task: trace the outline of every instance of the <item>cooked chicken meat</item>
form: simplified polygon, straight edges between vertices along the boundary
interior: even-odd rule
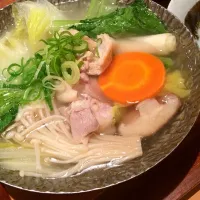
[[[136,110],[135,108],[129,111],[123,118],[119,125],[118,130],[121,135],[127,136],[134,135],[138,135],[142,137],[148,136],[156,132],[171,119],[180,107],[181,103],[179,99],[174,95],[170,94],[163,97],[162,97],[161,101],[159,101],[154,98],[145,100],[140,103],[136,106]]]

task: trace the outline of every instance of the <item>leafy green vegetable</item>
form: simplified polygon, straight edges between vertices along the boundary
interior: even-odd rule
[[[15,106],[9,110],[9,112],[2,116],[0,116],[0,132],[4,131],[7,126],[14,121],[17,115],[18,111],[18,107],[17,105]]]
[[[166,33],[167,31],[164,25],[152,11],[150,11],[144,2],[144,0],[137,0],[132,4],[124,8],[119,8],[115,11],[109,14],[100,17],[89,19],[81,20],[79,24],[75,24],[69,28],[77,29],[77,30],[85,32],[89,37],[95,37],[100,34],[105,33],[109,34],[109,35],[114,37],[132,35],[144,35],[157,34]]]
[[[101,0],[101,6],[100,4],[98,15],[94,17],[99,17],[103,15],[106,15],[110,13],[115,11],[118,7],[117,2],[119,1],[115,0]]]
[[[168,69],[172,67],[173,67],[174,63],[172,59],[168,57],[163,57],[159,56],[158,58],[162,61],[165,66],[166,69]]]
[[[86,14],[85,13],[84,19],[90,19],[96,17],[100,17],[100,16],[109,14],[114,11],[118,8],[117,1],[118,0],[91,0],[89,6],[89,7]],[[71,20],[54,20],[52,23],[52,28],[53,30],[57,30],[61,28],[67,28],[71,27],[71,26],[79,23],[81,21],[79,20],[73,20],[69,19]],[[83,5],[82,7],[84,7]]]
[[[81,21],[77,20],[54,20],[52,23],[52,28],[54,31],[58,31],[60,28],[64,28],[68,29],[70,27],[75,24],[77,24]]]
[[[19,104],[22,99],[24,92],[23,90],[15,89],[8,89],[10,88],[2,89],[4,88],[0,89],[0,117],[6,115],[10,109],[11,109],[17,105],[19,105]]]
[[[49,35],[49,31],[51,26],[51,22],[56,18],[57,19],[64,19],[64,17],[58,9],[46,0],[41,0],[37,2],[33,2],[29,1],[15,3],[12,8],[14,20],[15,20],[15,26],[16,26],[14,34],[17,37],[25,39],[28,39],[28,42],[33,51],[37,49],[38,49],[40,39],[44,39],[48,37]]]
[[[89,8],[87,12],[86,16],[87,20],[89,18],[97,17],[98,15],[99,7],[101,3],[101,0],[91,0]]]
[[[118,6],[117,5],[117,0],[91,0],[91,1],[88,11],[86,15],[87,20],[88,19],[96,17],[100,17],[100,16],[108,14],[116,10]]]

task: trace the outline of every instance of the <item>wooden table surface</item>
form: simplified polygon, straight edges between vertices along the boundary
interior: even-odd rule
[[[92,193],[88,193],[76,195],[46,195],[22,191],[6,186],[6,190],[17,200],[31,200],[33,199],[42,200],[47,198],[49,200],[58,200],[67,199],[80,200],[78,199],[90,200],[94,199],[99,200],[115,199],[146,200],[185,200],[192,196],[194,193],[200,189],[200,120],[200,116],[195,125],[188,136],[176,150],[168,157],[154,168],[150,170],[146,173],[132,180],[114,187],[101,191],[97,191]],[[9,200],[8,192],[7,194],[4,189],[0,184],[0,200]],[[168,6],[169,0],[154,0],[166,7]],[[0,0],[0,7],[5,5],[6,1],[12,2],[14,0]]]

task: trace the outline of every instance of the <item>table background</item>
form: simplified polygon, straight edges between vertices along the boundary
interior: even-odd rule
[[[58,200],[67,199],[80,200],[78,199],[90,200],[94,199],[99,200],[116,199],[155,200],[176,200],[180,199],[185,200],[192,196],[196,192],[200,189],[199,183],[200,181],[200,124],[200,118],[199,118],[189,135],[187,137],[177,149],[168,157],[154,168],[150,170],[146,173],[136,178],[125,183],[105,190],[75,195],[48,195],[26,192],[21,190],[17,190],[13,188],[6,186],[6,190],[17,200],[31,200],[33,199],[42,200],[46,198],[49,200]],[[5,192],[4,193],[0,185],[0,200],[8,200],[8,196]],[[168,6],[169,0],[154,0],[157,2],[166,7]],[[6,1],[14,1],[12,0],[0,0],[0,7],[4,5]]]

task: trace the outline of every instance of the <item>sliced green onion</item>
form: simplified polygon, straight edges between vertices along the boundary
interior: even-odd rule
[[[35,61],[35,59],[34,58],[30,58],[30,60],[29,58],[24,66],[24,68],[30,65],[30,63]]]
[[[28,66],[25,68],[23,73],[22,74],[22,84],[29,85],[30,85],[33,80],[34,82],[34,76],[37,70],[38,66],[37,66],[34,64],[32,65],[28,67]]]
[[[29,101],[27,102],[35,101],[40,98],[42,90],[42,89],[41,87],[37,88],[35,85],[34,87],[30,87],[25,90],[23,98],[24,101]]]
[[[24,84],[17,85],[13,84],[9,84],[3,83],[1,88],[8,88],[12,89],[10,88],[15,89],[26,89],[28,85]]]
[[[8,78],[9,74],[7,70],[7,68],[4,68],[2,72],[2,74],[5,79]]]
[[[80,43],[80,45],[74,46],[73,49],[75,53],[82,53],[88,50],[88,43],[86,41],[82,40]]]
[[[74,35],[68,31],[61,32],[57,31],[59,32],[55,32],[52,38],[45,40],[41,40],[45,45],[43,49],[35,53],[34,56],[25,62],[23,57],[20,64],[15,63],[10,65],[7,69],[2,72],[5,78],[5,81],[0,81],[0,88],[8,88],[23,89],[22,95],[21,93],[19,105],[23,105],[29,102],[34,101],[40,98],[45,100],[51,110],[53,109],[52,100],[52,95],[55,90],[64,90],[66,86],[66,82],[71,85],[75,84],[79,81],[80,77],[80,72],[79,68],[84,64],[81,60],[79,63],[76,59],[78,55],[83,53],[88,50],[88,43],[82,39],[85,35],[85,33],[80,31]],[[65,24],[70,22],[68,21],[63,21]],[[8,108],[5,101],[5,107]]]
[[[65,88],[64,81],[61,77],[55,76],[49,76],[45,77],[42,81],[43,87],[44,87],[48,89],[55,90],[64,90]]]
[[[69,51],[64,53],[66,54],[62,56],[65,58],[65,60],[70,61],[75,61],[76,59],[74,55],[70,52]]]
[[[97,44],[98,46],[102,44],[102,39],[100,38],[97,39]]]
[[[57,42],[54,38],[53,40],[50,41],[49,39],[48,44],[50,46],[57,46]]]
[[[48,42],[42,39],[40,41],[47,45],[48,45]]]
[[[95,55],[99,58],[100,57],[98,48],[100,48],[98,47],[102,44],[102,40],[103,39],[99,38],[97,40],[97,46],[95,52],[96,52]]]
[[[64,31],[60,33],[60,37],[67,36],[74,36],[68,31]]]
[[[48,65],[46,65],[46,72],[49,77],[50,75],[50,66]]]
[[[71,61],[67,61],[63,63],[61,67],[62,73],[63,76],[66,82],[71,85],[76,84],[80,79],[80,71],[78,65],[74,62]],[[70,70],[71,74],[69,72]]]
[[[86,34],[82,31],[77,32],[74,36],[73,36],[75,40],[79,40],[83,38],[85,35]]]
[[[40,52],[36,52],[35,54],[35,58],[39,61],[41,61],[43,58],[41,54],[38,53]]]
[[[73,50],[73,46],[72,45],[67,43],[68,42],[63,42],[61,45],[64,50],[67,51],[72,51]]]
[[[58,40],[60,39],[60,34],[57,32],[54,33],[54,38]]]
[[[11,76],[5,81],[8,82],[12,82],[12,81],[17,79],[19,77],[17,76]]]
[[[34,79],[35,81],[37,79],[40,72],[42,68],[44,63],[46,62],[42,61],[39,65],[37,71],[35,72]]]
[[[23,71],[23,66],[22,66],[18,64],[14,63],[15,64],[11,64],[8,68],[7,70],[10,75],[12,76],[16,76],[20,75]]]
[[[44,88],[44,96],[45,100],[48,105],[51,111],[52,109],[53,111],[52,97],[52,90],[48,89],[49,88]]]
[[[79,69],[83,66],[84,62],[82,61],[78,62],[77,64],[79,68]]]
[[[72,42],[74,37],[72,34],[71,36],[67,35],[63,35],[63,37],[62,35],[59,42],[61,43],[63,42],[67,42],[68,44],[72,44]]]
[[[56,74],[54,75],[61,76],[62,75],[61,68],[60,69],[61,63],[61,61],[59,56],[57,54],[53,59],[52,57],[51,65],[51,69],[54,71],[52,72]]]
[[[51,54],[52,54],[59,51],[59,49],[57,45],[55,46],[53,45],[48,48],[48,49],[47,56],[49,52],[50,55]]]

